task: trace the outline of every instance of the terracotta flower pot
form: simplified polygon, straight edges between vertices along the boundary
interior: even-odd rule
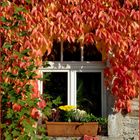
[[[47,131],[47,135],[50,136],[70,136],[81,137],[85,135],[92,136],[96,136],[98,131],[98,122],[89,122],[85,123],[75,122],[46,122]]]

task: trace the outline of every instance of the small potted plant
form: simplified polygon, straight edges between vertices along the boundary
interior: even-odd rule
[[[70,136],[81,137],[85,135],[94,136],[96,136],[99,128],[100,120],[103,122],[103,119],[100,119],[96,117],[92,114],[88,114],[86,111],[82,110],[79,109],[74,106],[66,105],[62,106],[59,106],[58,109],[53,109],[52,112],[51,116],[46,123],[47,128],[47,132],[48,136]]]

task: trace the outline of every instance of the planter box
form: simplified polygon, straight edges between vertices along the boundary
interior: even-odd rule
[[[47,135],[50,136],[58,136],[62,137],[61,136],[65,137],[70,136],[81,137],[85,135],[92,136],[96,136],[98,131],[98,122],[89,122],[85,123],[75,122],[46,122],[47,131]]]

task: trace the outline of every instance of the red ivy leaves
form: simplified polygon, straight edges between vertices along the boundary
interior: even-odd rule
[[[22,47],[23,51],[26,48],[30,48],[34,51],[30,54],[33,58],[37,54],[41,58],[35,60],[38,65],[42,64],[40,60],[43,55],[48,48],[50,53],[53,40],[56,39],[60,41],[66,41],[73,42],[77,41],[81,42],[85,44],[96,42],[99,44],[99,42],[105,42],[98,46],[97,44],[97,48],[101,51],[105,60],[109,61],[109,66],[107,70],[105,70],[106,80],[107,85],[115,96],[116,100],[115,106],[117,110],[126,109],[130,112],[130,105],[128,105],[129,100],[137,96],[138,92],[140,89],[140,70],[139,72],[140,64],[140,59],[139,34],[139,18],[140,14],[139,9],[138,0],[125,0],[124,3],[119,3],[119,1],[113,0],[100,0],[96,1],[90,0],[42,0],[31,0],[31,4],[29,4],[24,0],[20,1],[9,2],[9,6],[4,7],[0,7],[0,9],[2,12],[1,17],[5,16],[7,20],[12,20],[11,15],[13,12],[13,3],[16,2],[17,5],[21,5],[30,11],[29,13],[20,13],[26,20],[26,24],[20,25],[16,32],[21,33],[22,31],[26,31],[31,35],[24,37],[20,37],[12,33],[11,30],[4,29],[0,29],[0,32],[6,36],[6,40],[11,41],[13,38],[17,40]],[[10,23],[5,23],[1,21],[0,25],[10,25]],[[22,68],[25,65],[21,65]]]

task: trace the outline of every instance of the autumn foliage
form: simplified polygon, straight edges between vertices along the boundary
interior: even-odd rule
[[[139,33],[140,29],[139,18],[140,20],[140,14],[138,0],[127,0],[123,1],[115,0],[33,0],[29,1],[25,0],[3,0],[4,4],[1,4],[0,11],[0,17],[1,19],[0,24],[1,42],[0,46],[4,45],[6,41],[12,44],[14,39],[16,43],[12,47],[13,51],[22,52],[26,49],[31,49],[28,57],[24,57],[25,63],[17,59],[17,53],[14,54],[5,47],[3,50],[7,56],[4,61],[8,62],[11,57],[12,56],[15,61],[11,64],[8,64],[3,68],[0,69],[7,72],[18,73],[14,66],[18,66],[25,69],[31,64],[30,59],[34,59],[34,63],[39,67],[42,65],[41,58],[47,50],[49,55],[53,44],[53,40],[73,42],[80,42],[81,45],[94,43],[99,51],[102,53],[103,61],[107,62],[107,66],[105,70],[105,80],[107,89],[109,89],[115,98],[115,108],[117,112],[123,109],[127,110],[127,112],[131,112],[131,107],[130,100],[138,96],[140,89],[140,37]],[[18,85],[23,86],[21,82],[12,80]],[[10,79],[1,77],[0,81],[1,80],[8,81]],[[13,105],[16,111],[21,107]],[[15,86],[17,93],[19,89]]]

